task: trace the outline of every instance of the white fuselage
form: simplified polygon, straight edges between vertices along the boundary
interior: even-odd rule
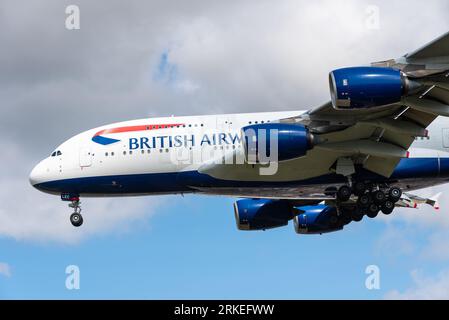
[[[122,122],[103,126],[86,131],[71,138],[58,146],[51,156],[41,161],[33,170],[30,176],[31,183],[43,191],[56,194],[63,192],[73,192],[93,196],[143,194],[151,194],[189,192],[189,186],[196,184],[188,179],[197,179],[189,173],[196,174],[207,163],[227,153],[234,151],[238,153],[242,150],[241,129],[245,126],[277,121],[281,119],[297,116],[304,111],[196,116],[151,118]],[[429,138],[418,138],[410,148],[411,158],[426,158],[449,159],[449,119],[438,117],[429,128]],[[228,179],[234,181],[252,181],[246,188],[254,188],[257,182],[286,182],[284,189],[289,187],[289,182],[306,180],[322,175],[320,171],[313,168],[317,163],[303,163],[298,167],[287,167],[276,175],[266,177],[243,172]],[[222,194],[240,196],[250,196],[253,194],[238,189],[232,190],[233,185],[223,185],[222,192],[218,186],[209,185],[202,179],[195,190],[210,189],[212,194]],[[155,186],[155,180],[148,184],[152,186],[147,190],[141,185],[146,183],[144,177],[158,179],[163,186],[159,191]],[[441,179],[433,180],[428,179],[427,183],[416,184],[420,187],[441,183]],[[81,187],[72,187],[70,183],[77,183],[83,179],[86,190]],[[282,196],[282,185],[276,184],[278,190],[274,196]],[[127,188],[126,184],[136,182],[140,187]],[[310,196],[318,190],[313,188],[303,196]],[[179,183],[181,178],[183,187],[171,186],[167,184]],[[94,188],[92,184],[108,185],[104,188]],[[57,187],[38,187],[55,184],[60,181]],[[296,190],[286,190],[284,194],[290,194]],[[202,188],[202,184],[206,183],[208,188]],[[221,180],[227,179],[224,175]]]

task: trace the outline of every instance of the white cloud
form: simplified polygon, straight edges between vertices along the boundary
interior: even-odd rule
[[[441,195],[439,199],[440,210],[436,210],[430,206],[426,205],[420,205],[418,209],[403,208],[395,210],[395,213],[389,217],[383,219],[391,221],[399,221],[424,227],[435,227],[441,229],[445,229],[449,228],[449,216],[446,212],[449,207],[449,194],[447,185],[442,185],[428,188],[412,192],[414,194],[428,198],[432,197],[441,192]]]
[[[58,197],[41,193],[27,185],[28,180],[24,176],[23,179],[9,180],[0,186],[0,191],[5,198],[0,205],[0,236],[10,237],[18,240],[38,242],[49,242],[76,243],[91,236],[106,233],[123,233],[128,231],[132,228],[148,228],[146,222],[156,211],[162,200],[156,197],[148,198],[121,198],[109,199],[105,198],[91,199],[82,199],[82,203],[84,222],[83,227],[75,228],[69,223],[69,217],[73,210],[67,207],[67,203],[61,201]]]
[[[10,266],[6,263],[2,262],[0,262],[0,275],[6,276],[7,277],[11,277],[11,270]]]
[[[393,290],[389,292],[385,295],[385,299],[404,300],[445,300],[449,299],[449,270],[444,271],[434,277],[428,277],[423,275],[421,271],[417,270],[411,271],[411,275],[413,282],[413,286],[403,292],[399,292],[398,290]]]
[[[449,214],[447,214],[449,206],[449,194],[447,185],[443,185],[412,192],[423,197],[431,197],[442,191],[442,194],[439,200],[440,204],[440,210],[436,210],[427,205],[421,205],[418,209],[404,208],[398,208],[391,216],[379,216],[378,220],[385,222],[387,227],[381,236],[378,240],[376,245],[379,252],[387,252],[393,256],[402,255],[413,255],[417,258],[424,260],[449,260],[449,249],[446,245],[449,240]],[[416,234],[421,235],[418,243]]]
[[[416,249],[416,245],[413,241],[413,238],[409,237],[409,231],[406,229],[398,227],[394,227],[389,224],[378,239],[375,245],[375,249],[377,254],[391,258],[395,258],[401,255],[410,255],[414,253]]]
[[[91,236],[106,233],[123,233],[136,228],[149,228],[147,221],[157,210],[164,201],[161,197],[113,198],[82,199],[83,216],[85,221],[83,227],[75,228],[69,223],[69,217],[73,210],[67,207],[67,202],[62,202],[59,197],[41,193],[30,186],[28,179],[28,172],[33,167],[24,156],[26,152],[17,145],[0,140],[3,150],[9,150],[3,155],[6,165],[0,168],[2,179],[0,183],[0,237],[8,237],[23,241],[43,242],[76,243]]]
[[[449,246],[447,245],[449,242],[449,232],[448,234],[449,229],[445,229],[439,230],[432,232],[429,236],[427,241],[427,245],[422,249],[421,255],[424,259],[433,260],[449,260]]]
[[[285,109],[309,109],[329,99],[327,73],[334,68],[396,57],[416,48],[446,31],[449,25],[446,18],[447,1],[416,2],[405,7],[402,1],[298,1],[294,0],[276,1],[177,2],[173,11],[173,2],[109,1],[80,1],[82,26],[78,33],[65,30],[63,22],[64,5],[53,1],[44,1],[30,7],[25,14],[16,1],[1,1],[0,11],[9,13],[0,20],[0,40],[4,45],[0,55],[0,89],[2,100],[0,123],[0,146],[3,151],[0,169],[0,235],[26,241],[51,241],[74,243],[98,232],[116,232],[145,221],[155,212],[154,207],[164,202],[160,198],[118,199],[83,199],[85,225],[79,229],[72,228],[68,221],[70,210],[55,197],[40,193],[29,186],[27,176],[33,165],[56,145],[71,135],[94,126],[109,122],[152,115],[263,111]],[[169,60],[177,70],[178,81],[170,89],[154,80],[151,75],[163,52],[169,52]],[[365,28],[366,8],[373,3],[380,8],[380,30],[375,31]],[[438,226],[441,218],[429,216],[424,218],[404,218],[411,223]]]

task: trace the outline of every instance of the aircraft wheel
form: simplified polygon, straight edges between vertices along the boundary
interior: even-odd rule
[[[346,225],[352,222],[353,219],[352,219],[351,215],[344,215],[342,218],[342,222],[345,226]]]
[[[401,198],[402,194],[402,190],[400,188],[394,187],[389,190],[389,198],[394,202],[396,202]]]
[[[367,187],[365,183],[361,182],[358,182],[354,184],[353,191],[355,195],[360,196],[364,194],[367,189]]]
[[[382,212],[386,215],[388,215],[392,213],[395,206],[393,201],[387,200],[382,207]]]
[[[379,206],[373,203],[368,208],[367,216],[370,218],[376,218],[379,212]]]
[[[70,221],[74,227],[80,227],[83,223],[83,219],[81,214],[74,212],[70,217]]]
[[[341,210],[340,222],[346,225],[352,222],[352,217],[356,212],[357,214],[357,208],[355,207],[342,207]]]
[[[351,217],[353,221],[358,222],[362,221],[363,218],[366,212],[366,209],[364,208],[357,207],[357,209],[352,212]]]
[[[359,196],[358,201],[359,206],[361,207],[365,207],[369,206],[369,205],[371,201],[371,199],[369,195],[366,194],[362,194],[364,195]]]
[[[364,216],[363,214],[357,213],[353,215],[352,218],[353,221],[358,222],[362,221],[362,220]]]
[[[349,200],[351,196],[352,192],[350,187],[346,186],[343,186],[339,188],[337,192],[337,199],[344,202]]]
[[[379,190],[374,192],[373,193],[373,199],[375,203],[381,205],[385,202],[386,198],[386,197],[385,193]]]

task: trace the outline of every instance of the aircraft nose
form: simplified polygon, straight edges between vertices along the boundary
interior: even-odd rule
[[[29,176],[29,180],[31,185],[35,187],[40,183],[44,182],[45,180],[46,169],[45,168],[43,164],[43,161],[42,161],[34,167],[31,172]]]

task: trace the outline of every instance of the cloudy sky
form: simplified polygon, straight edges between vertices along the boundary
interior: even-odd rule
[[[0,143],[2,152],[0,174],[0,298],[357,298],[449,298],[449,207],[449,198],[443,197],[439,214],[427,209],[414,212],[400,210],[390,217],[350,225],[345,232],[319,237],[296,236],[291,228],[249,234],[236,231],[232,211],[232,199],[193,196],[114,199],[91,199],[82,203],[87,223],[77,231],[68,223],[69,209],[59,199],[33,190],[28,183],[28,175],[33,165],[46,156],[60,143],[78,132],[110,122],[154,116],[308,109],[329,100],[327,74],[331,69],[398,57],[417,48],[449,30],[448,1],[299,1],[113,1],[1,0],[0,5],[0,93],[1,100]],[[65,289],[65,267],[70,264],[80,265],[82,277],[82,288],[76,292]],[[379,265],[382,274],[381,290],[369,291],[364,286],[366,265]],[[67,30],[65,8],[72,4],[78,5],[81,13],[81,30]],[[430,195],[445,188],[424,191]]]

